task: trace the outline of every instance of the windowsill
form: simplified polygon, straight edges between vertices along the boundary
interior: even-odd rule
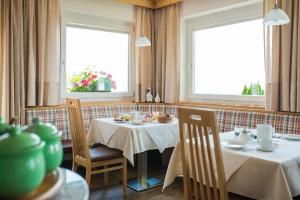
[[[253,106],[265,107],[265,96],[252,96],[232,95],[221,95],[201,94],[191,94],[187,99],[187,101],[193,102],[208,103],[218,104],[233,105]]]
[[[240,109],[259,110],[264,111],[265,109],[265,96],[252,96],[230,95],[219,95],[197,94],[193,94],[188,96],[188,98],[182,99],[181,99],[180,103],[186,104],[190,105],[201,106],[216,108],[225,108]]]
[[[134,96],[132,91],[128,92],[75,92],[71,93],[69,92],[65,93],[64,92],[60,98],[60,103],[62,104],[64,103],[66,98],[73,98],[80,99],[82,103],[83,102],[105,102],[124,101],[134,101]]]
[[[74,98],[86,99],[97,98],[124,98],[133,97],[133,92],[74,92],[70,93],[69,91],[62,96],[62,98],[69,98],[67,97]]]
[[[94,106],[98,106],[115,105],[120,105],[131,104],[135,104],[135,103],[133,98],[127,98],[129,99],[123,98],[125,99],[118,99],[106,100],[108,99],[102,100],[104,99],[100,100],[89,99],[89,101],[87,101],[85,100],[80,102],[82,107]],[[65,100],[66,99],[61,99],[59,104],[55,105],[41,106],[27,106],[26,109],[42,109],[57,108],[61,108],[66,107]]]
[[[216,101],[205,101],[197,99],[198,100],[192,99],[187,99],[189,100],[185,100],[179,101],[178,105],[187,106],[208,107],[206,108],[222,108],[235,109],[248,110],[252,110],[265,111],[265,106],[254,104],[244,104],[237,102]]]

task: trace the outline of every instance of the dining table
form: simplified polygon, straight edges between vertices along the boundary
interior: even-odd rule
[[[261,151],[256,140],[252,139],[245,147],[246,148],[236,149],[230,148],[224,144],[228,141],[236,140],[238,139],[234,132],[230,131],[231,132],[220,133],[220,141],[222,149],[222,154],[224,166],[225,176],[227,184],[227,190],[230,192],[254,199],[267,200],[291,200],[300,194],[300,140],[288,140],[282,137],[272,139],[278,144],[278,148],[271,152]],[[163,190],[173,183],[176,177],[182,176],[182,160],[180,150],[180,143],[178,143],[173,151],[167,171],[163,187]],[[190,163],[189,152],[186,153],[187,163]],[[208,137],[212,140],[212,135]],[[187,139],[185,145],[189,143]],[[184,148],[188,151],[190,149]]]
[[[150,122],[139,124],[128,121],[115,121],[114,118],[98,118],[92,120],[87,136],[89,145],[93,145],[99,143],[109,147],[121,150],[123,154],[133,166],[135,165],[134,160],[134,155],[137,155],[137,178],[128,181],[128,186],[137,191],[142,191],[160,185],[164,182],[161,180],[147,175],[147,151],[158,149],[161,154],[166,148],[175,147],[179,140],[179,131],[178,120],[175,120],[169,123]]]
[[[89,198],[89,189],[88,185],[85,180],[81,176],[74,172],[68,169],[62,168],[60,168],[62,176],[63,176],[63,183],[58,193],[55,197],[54,200],[88,200]]]

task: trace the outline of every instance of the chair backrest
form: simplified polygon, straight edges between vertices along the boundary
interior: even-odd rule
[[[226,184],[223,161],[218,130],[217,129],[216,116],[214,111],[208,110],[198,110],[194,109],[178,108],[180,135],[180,142],[184,180],[184,192],[185,199],[191,199],[193,189],[194,199],[221,200],[228,200],[228,196]],[[191,176],[192,181],[189,180]]]
[[[68,113],[69,121],[69,125],[72,137],[72,141],[73,159],[77,156],[87,160],[90,160],[89,150],[87,138],[82,115],[81,110],[80,101],[79,99],[75,99],[67,98],[66,101]]]

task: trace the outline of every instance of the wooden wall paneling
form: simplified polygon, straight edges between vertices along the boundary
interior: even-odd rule
[[[156,9],[166,6],[177,3],[184,1],[182,0],[153,0],[153,2],[155,9]]]
[[[138,6],[141,6],[149,8],[156,9],[173,4],[184,1],[182,0],[116,0],[116,1],[130,4]]]
[[[116,1],[130,4],[138,6],[141,6],[149,8],[154,8],[154,5],[152,0],[116,0]]]

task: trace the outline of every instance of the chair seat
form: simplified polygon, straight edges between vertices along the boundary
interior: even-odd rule
[[[61,143],[62,141],[63,152],[66,153],[72,153],[72,144],[71,140],[62,140]]]
[[[91,161],[102,161],[109,160],[117,158],[123,158],[122,151],[115,149],[110,148],[105,146],[101,146],[99,147],[90,149],[90,153]]]

